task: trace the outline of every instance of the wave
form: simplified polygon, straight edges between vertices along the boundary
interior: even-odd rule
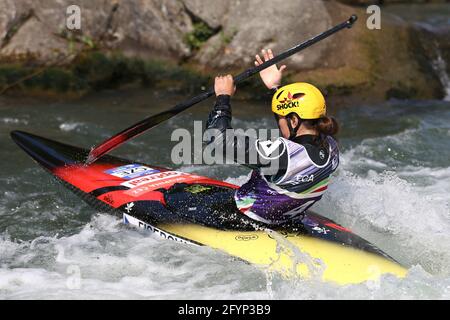
[[[18,242],[5,235],[0,235],[0,259],[5,262],[0,268],[0,298],[5,299],[151,299],[186,299],[186,287],[190,292],[189,299],[395,299],[426,299],[431,298],[446,299],[450,297],[450,278],[432,275],[419,266],[411,267],[406,279],[399,279],[388,275],[384,276],[378,281],[369,281],[358,285],[340,286],[315,280],[297,279],[287,281],[278,275],[242,262],[218,251],[205,247],[194,247],[151,237],[147,232],[133,229],[121,225],[120,220],[105,214],[98,214],[78,233],[65,237],[39,237],[32,241]]]
[[[0,260],[6,262],[0,268],[0,298],[17,299],[37,298],[42,299],[66,298],[73,299],[113,298],[120,299],[185,299],[185,287],[193,288],[190,292],[190,298],[231,298],[236,290],[241,292],[241,298],[250,298],[260,288],[249,285],[245,282],[256,278],[258,284],[265,279],[264,274],[257,271],[251,266],[231,258],[227,255],[205,247],[195,247],[153,238],[146,232],[129,228],[121,224],[121,220],[105,214],[98,214],[77,234],[59,238],[40,237],[32,241],[19,242],[13,241],[6,234],[0,235]],[[262,298],[266,296],[262,291]]]
[[[153,238],[146,232],[128,228],[120,223],[120,219],[101,213],[90,218],[81,205],[73,208],[53,194],[42,197],[41,191],[35,193],[29,203],[25,203],[22,211],[12,206],[20,195],[7,190],[0,202],[2,215],[13,215],[3,220],[17,224],[24,220],[23,230],[30,234],[37,234],[33,240],[25,241],[16,240],[5,231],[0,236],[0,299],[52,299],[56,298],[77,299],[111,298],[122,299],[185,299],[187,287],[193,299],[450,299],[450,293],[450,195],[450,169],[443,139],[449,135],[449,127],[437,128],[428,122],[387,136],[367,138],[342,153],[342,162],[324,197],[313,209],[343,225],[375,244],[409,268],[409,273],[404,280],[385,275],[380,281],[342,287],[318,281],[301,279],[287,281],[274,274],[206,247],[193,247]],[[246,181],[248,170],[233,166],[184,166],[181,170],[214,177],[222,175],[227,182],[240,185]],[[25,185],[26,180],[39,181],[40,175],[29,179],[34,171],[16,181],[21,187],[21,194],[36,191],[36,185]],[[61,121],[60,130],[77,131],[85,128],[82,122]],[[430,152],[441,152],[438,156],[423,154],[418,146],[429,142],[438,141],[431,147]],[[53,235],[41,238],[40,234]],[[69,233],[60,233],[64,228]]]
[[[371,160],[370,155],[374,148],[380,148],[377,144],[364,143],[342,154],[342,164],[323,199],[317,206],[320,212],[325,212],[344,226],[352,228],[360,235],[375,243],[390,254],[408,265],[420,265],[426,270],[432,273],[450,274],[450,198],[450,167],[428,167],[409,165],[394,169],[385,159],[379,160]],[[406,132],[386,139],[394,140],[410,136]],[[360,157],[362,153],[368,153],[369,157]]]

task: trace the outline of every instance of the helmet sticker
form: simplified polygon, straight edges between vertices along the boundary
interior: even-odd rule
[[[279,100],[279,104],[277,106],[277,110],[287,109],[292,108],[300,107],[298,99],[299,100],[306,94],[302,93],[297,93],[293,95],[292,96],[291,92],[288,92],[288,94],[283,100]]]

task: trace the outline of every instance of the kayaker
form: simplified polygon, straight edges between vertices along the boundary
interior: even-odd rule
[[[334,137],[337,133],[339,128],[337,121],[332,117],[327,116],[325,99],[319,89],[308,83],[294,83],[280,87],[284,65],[279,68],[275,64],[259,73],[265,86],[273,92],[272,109],[282,137],[271,141],[260,141],[253,137],[239,137],[226,131],[231,128],[232,111],[230,101],[236,90],[231,75],[215,77],[216,102],[208,118],[206,129],[208,134],[206,145],[223,148],[224,156],[253,169],[249,179],[232,195],[237,209],[252,219],[268,224],[280,224],[295,218],[318,201],[326,191],[330,176],[336,169],[339,163],[339,152],[337,143]],[[274,57],[271,50],[262,50],[262,58],[256,54],[255,66]],[[226,150],[234,150],[230,156]],[[274,165],[278,170],[273,171]]]

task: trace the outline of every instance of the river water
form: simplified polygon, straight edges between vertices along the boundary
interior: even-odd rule
[[[10,140],[8,133],[16,128],[87,148],[146,115],[165,109],[184,97],[139,90],[123,92],[103,92],[72,102],[49,102],[18,98],[0,98],[0,298],[150,298],[154,299],[179,298],[240,298],[245,299],[272,298],[276,299],[355,298],[369,299],[376,298],[450,298],[450,103],[443,101],[390,101],[381,105],[361,106],[332,110],[343,126],[339,137],[342,153],[342,162],[325,198],[315,207],[316,211],[335,220],[375,244],[407,266],[410,274],[403,280],[385,276],[380,282],[341,287],[310,280],[288,281],[212,249],[193,247],[154,238],[148,234],[122,225],[120,219],[92,209],[55,181]],[[171,132],[178,127],[192,129],[192,121],[205,119],[211,100],[173,119],[113,152],[120,156],[152,164],[171,166],[170,150],[177,142],[171,142]],[[234,101],[235,127],[252,128],[273,128],[275,124],[266,101]],[[177,168],[240,184],[245,181],[248,170],[235,165],[221,166],[196,165]]]
[[[338,109],[328,106],[343,126],[339,139],[341,150],[341,164],[324,198],[314,207],[315,211],[335,220],[376,245],[409,268],[408,276],[403,279],[386,276],[379,281],[347,286],[338,286],[313,280],[298,279],[290,281],[206,247],[194,247],[155,238],[145,232],[122,225],[120,219],[92,209],[55,181],[10,140],[9,131],[19,129],[87,148],[146,116],[168,108],[185,97],[146,90],[130,90],[122,92],[100,92],[72,102],[62,102],[0,97],[0,299],[94,299],[409,299],[450,299],[450,101],[390,101],[377,105],[363,105]],[[113,154],[151,164],[172,167],[240,184],[245,181],[248,170],[239,166],[171,165],[170,151],[176,143],[171,141],[171,134],[177,127],[192,130],[193,120],[205,120],[212,100],[193,108],[119,148]],[[245,128],[274,128],[275,124],[266,101],[233,101],[234,126]],[[449,85],[444,61],[436,61],[444,85]],[[440,23],[448,23],[441,9],[431,15]],[[408,14],[422,23],[426,17]],[[391,11],[406,12],[400,7],[394,7]]]

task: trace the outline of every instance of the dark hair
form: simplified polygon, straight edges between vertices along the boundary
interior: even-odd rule
[[[330,136],[334,136],[338,133],[339,129],[339,125],[337,121],[334,117],[330,117],[326,116],[318,119],[306,120],[307,119],[302,120],[302,122],[306,127],[317,130],[319,134],[319,135]]]
[[[339,131],[340,127],[337,121],[334,117],[329,117],[325,116],[325,117],[318,119],[317,125],[317,129],[319,132],[321,134],[329,136],[335,136]]]

